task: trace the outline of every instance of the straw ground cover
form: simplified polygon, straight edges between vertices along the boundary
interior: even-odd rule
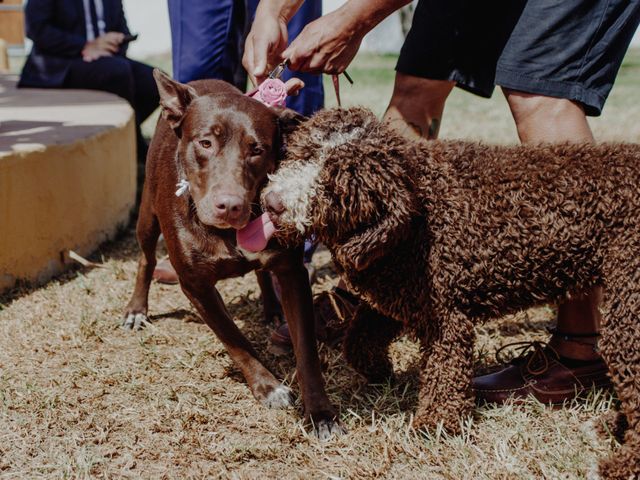
[[[416,404],[417,346],[404,338],[392,348],[398,379],[391,385],[368,386],[346,365],[339,351],[320,348],[329,394],[350,434],[323,444],[304,432],[299,409],[272,412],[256,403],[223,348],[176,287],[153,285],[150,300],[153,324],[141,333],[130,333],[119,328],[121,313],[133,286],[137,249],[131,228],[117,241],[105,246],[92,258],[104,268],[76,270],[40,288],[22,287],[0,298],[0,478],[394,478],[465,479],[592,478],[597,458],[616,450],[615,440],[595,436],[593,427],[613,403],[608,395],[592,395],[586,402],[554,410],[532,402],[525,405],[478,409],[471,418],[464,419],[464,434],[452,438],[441,432],[422,433],[411,430],[411,414]],[[487,102],[456,91],[448,105],[442,135],[446,137],[477,138],[507,143],[517,141],[501,96]],[[270,354],[267,340],[270,329],[261,323],[257,286],[253,275],[221,282],[220,291],[239,326],[255,344],[270,369],[296,389],[292,358]],[[599,139],[640,141],[640,54],[632,51],[603,117],[591,122]],[[479,327],[476,357],[478,369],[493,364],[495,348],[513,341],[545,338],[544,328],[553,322],[553,308],[543,307]],[[391,90],[393,57],[363,57],[350,69],[357,85],[342,87],[345,104],[363,103],[382,113]],[[314,258],[320,274],[314,291],[327,290],[337,282],[327,251],[320,251]]]

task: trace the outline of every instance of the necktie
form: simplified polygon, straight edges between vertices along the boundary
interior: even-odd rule
[[[92,26],[94,34],[94,38],[99,38],[100,34],[98,23],[98,18],[97,11],[95,3],[95,0],[88,0],[89,5],[90,9],[90,14]]]

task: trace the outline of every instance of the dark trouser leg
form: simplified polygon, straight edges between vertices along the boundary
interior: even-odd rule
[[[169,14],[171,26],[174,78],[181,82],[186,82],[199,79],[212,78],[221,79],[233,84],[243,91],[246,85],[246,75],[242,69],[240,62],[246,28],[246,12],[243,0],[217,0],[213,2],[189,2],[185,0],[169,0]]]
[[[153,67],[137,61],[129,59],[134,85],[133,106],[136,116],[138,155],[139,160],[145,160],[148,147],[146,140],[143,138],[140,126],[158,107],[159,103],[159,95],[156,83],[153,77]]]
[[[155,102],[157,106],[157,89],[154,85],[149,87],[149,81],[137,79],[146,77],[146,71],[143,75],[143,66],[151,71],[150,67],[145,66],[124,57],[116,56],[112,57],[103,57],[92,62],[86,62],[80,59],[73,62],[68,72],[63,87],[68,88],[89,89],[110,92],[128,101],[136,113],[136,130],[139,158],[144,159],[145,143],[140,130],[140,123],[154,110],[149,105],[152,93],[145,93],[140,96],[146,100],[139,106],[136,86],[141,91],[151,91],[155,97]],[[142,107],[145,111],[138,111],[138,107]]]

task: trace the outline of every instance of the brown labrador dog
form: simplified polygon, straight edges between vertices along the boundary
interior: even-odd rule
[[[124,327],[138,328],[147,321],[148,293],[156,261],[155,252],[160,232],[164,236],[170,259],[178,274],[181,288],[205,321],[225,346],[230,356],[241,370],[255,398],[268,407],[281,408],[291,406],[291,393],[262,363],[250,343],[232,320],[215,285],[218,280],[243,275],[252,270],[256,270],[267,310],[274,310],[274,298],[268,271],[272,272],[282,286],[282,306],[291,331],[297,367],[297,376],[303,400],[305,418],[312,422],[319,437],[323,439],[342,431],[334,409],[325,393],[316,344],[311,292],[307,272],[302,261],[302,248],[286,248],[271,240],[265,250],[254,254],[237,246],[236,233],[260,214],[258,198],[267,178],[277,167],[284,135],[299,123],[299,116],[290,110],[272,108],[244,95],[233,86],[218,80],[197,81],[186,85],[174,81],[157,69],[154,74],[160,92],[162,113],[147,157],[146,174],[137,226],[137,239],[142,250],[134,293],[126,309]],[[185,179],[190,187],[178,197],[175,185]]]

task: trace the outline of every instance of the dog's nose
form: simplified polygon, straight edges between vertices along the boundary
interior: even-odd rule
[[[242,215],[244,201],[243,203],[242,198],[236,195],[231,195],[224,194],[216,196],[214,202],[215,212],[218,216],[233,220],[238,218]]]
[[[265,198],[265,202],[267,210],[271,213],[278,215],[282,214],[284,212],[285,208],[279,195],[272,191],[266,194]]]

